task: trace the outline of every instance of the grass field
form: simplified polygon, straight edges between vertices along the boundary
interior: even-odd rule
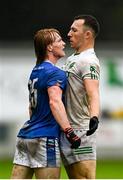
[[[105,161],[100,160],[98,161],[97,162],[97,179],[123,179],[123,160],[118,160],[112,161],[114,160],[103,160]],[[9,179],[10,177],[11,172],[12,168],[12,160],[0,160],[0,179]],[[61,175],[61,179],[67,179],[67,177],[66,173],[64,169],[64,167],[62,167]]]

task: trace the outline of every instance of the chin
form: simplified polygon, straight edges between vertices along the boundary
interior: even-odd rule
[[[63,51],[62,56],[65,56],[65,52],[64,53]]]
[[[74,45],[72,44],[70,44],[73,49]]]
[[[65,56],[65,54],[63,54],[59,57],[61,58]]]

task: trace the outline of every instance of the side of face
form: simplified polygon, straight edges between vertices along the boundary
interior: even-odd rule
[[[71,47],[75,49],[78,49],[82,44],[83,46],[83,44],[85,40],[85,30],[84,23],[84,19],[77,19],[79,20],[75,20],[72,25],[71,25],[69,33],[68,31],[68,36],[70,40]]]
[[[50,46],[49,44],[50,50],[53,54],[53,56],[57,59],[58,59],[65,56],[64,47],[65,49],[65,42],[64,42],[59,34],[55,32],[54,34],[55,38],[55,40]]]

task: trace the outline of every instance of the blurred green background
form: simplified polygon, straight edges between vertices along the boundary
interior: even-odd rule
[[[123,179],[123,160],[100,160],[98,161],[97,162],[97,176],[96,174],[97,179]],[[12,159],[3,159],[5,160],[0,160],[0,179],[10,179],[12,167]],[[62,165],[61,174],[61,179],[68,179],[67,175],[63,166]]]
[[[108,50],[104,47],[97,49],[97,53],[99,54],[101,67],[100,92],[101,96],[101,110],[100,121],[98,130],[97,143],[97,178],[102,179],[116,179],[120,178],[123,179],[123,114],[123,76],[121,76],[123,73],[122,69],[123,65],[122,58],[123,54],[116,49],[115,50],[109,49]],[[12,47],[0,49],[1,52],[4,52],[4,61],[0,61],[0,80],[0,95],[2,95],[0,101],[0,178],[5,179],[9,179],[12,167],[12,158],[14,155],[15,148],[16,138],[18,131],[23,124],[28,118],[28,93],[27,84],[29,75],[32,68],[35,63],[34,59],[33,48],[29,48],[25,49],[21,46],[15,47],[17,48]],[[61,178],[67,178],[66,174],[63,167],[62,168]],[[60,66],[65,62],[66,58],[60,60],[57,65]],[[67,47],[67,54],[71,54],[73,52]],[[109,55],[112,54],[112,56]],[[11,59],[11,61],[8,60]],[[19,59],[19,61],[16,60]]]
[[[123,58],[123,53],[117,49],[107,48],[103,45],[98,47],[97,52],[100,58],[101,70],[100,88],[101,100],[101,111],[99,129],[99,133],[97,137],[97,179],[123,179],[123,114],[123,73],[122,69],[123,65],[122,56]],[[0,62],[0,126],[0,179],[9,179],[11,174],[12,166],[12,158],[14,154],[16,138],[19,128],[23,125],[24,121],[28,119],[28,95],[27,84],[29,75],[31,70],[35,63],[34,59],[33,48],[29,47],[27,42],[26,48],[19,45],[7,48],[8,47],[0,48],[0,58],[5,60]],[[63,167],[62,166],[61,178],[63,179],[68,178]],[[60,66],[66,61],[66,57],[58,62],[58,66]],[[73,52],[68,48],[66,49],[67,55],[71,54]],[[1,55],[3,52],[4,56]]]
[[[1,24],[0,31],[0,178],[9,180],[12,168],[12,158],[14,154],[17,133],[19,129],[28,118],[28,93],[27,86],[29,75],[35,63],[35,57],[33,45],[33,36],[35,32],[41,28],[48,27],[53,27],[58,29],[61,33],[67,45],[66,52],[66,57],[57,63],[60,67],[64,63],[68,55],[72,54],[68,41],[67,34],[74,17],[79,14],[90,14],[95,16],[98,20],[100,24],[100,33],[96,40],[95,49],[100,60],[101,70],[100,89],[101,109],[99,135],[97,138],[97,178],[102,179],[123,179],[123,102],[123,29],[123,25],[122,21],[123,17],[123,1],[119,0],[105,0],[101,1],[97,0],[88,0],[84,1],[80,0],[76,1],[68,0],[59,1],[55,0],[51,1],[47,0],[43,1],[37,0],[38,1],[33,0],[19,1],[14,0],[10,1],[1,1],[0,11],[1,13],[0,20]],[[63,167],[62,166],[61,178],[68,178]]]

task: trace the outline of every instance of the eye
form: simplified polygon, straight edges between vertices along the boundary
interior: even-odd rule
[[[60,38],[59,37],[58,42],[61,42],[62,40],[62,38]]]
[[[59,42],[63,40],[61,39],[60,37]]]
[[[76,32],[77,30],[77,29],[73,27],[72,26],[71,31]]]

